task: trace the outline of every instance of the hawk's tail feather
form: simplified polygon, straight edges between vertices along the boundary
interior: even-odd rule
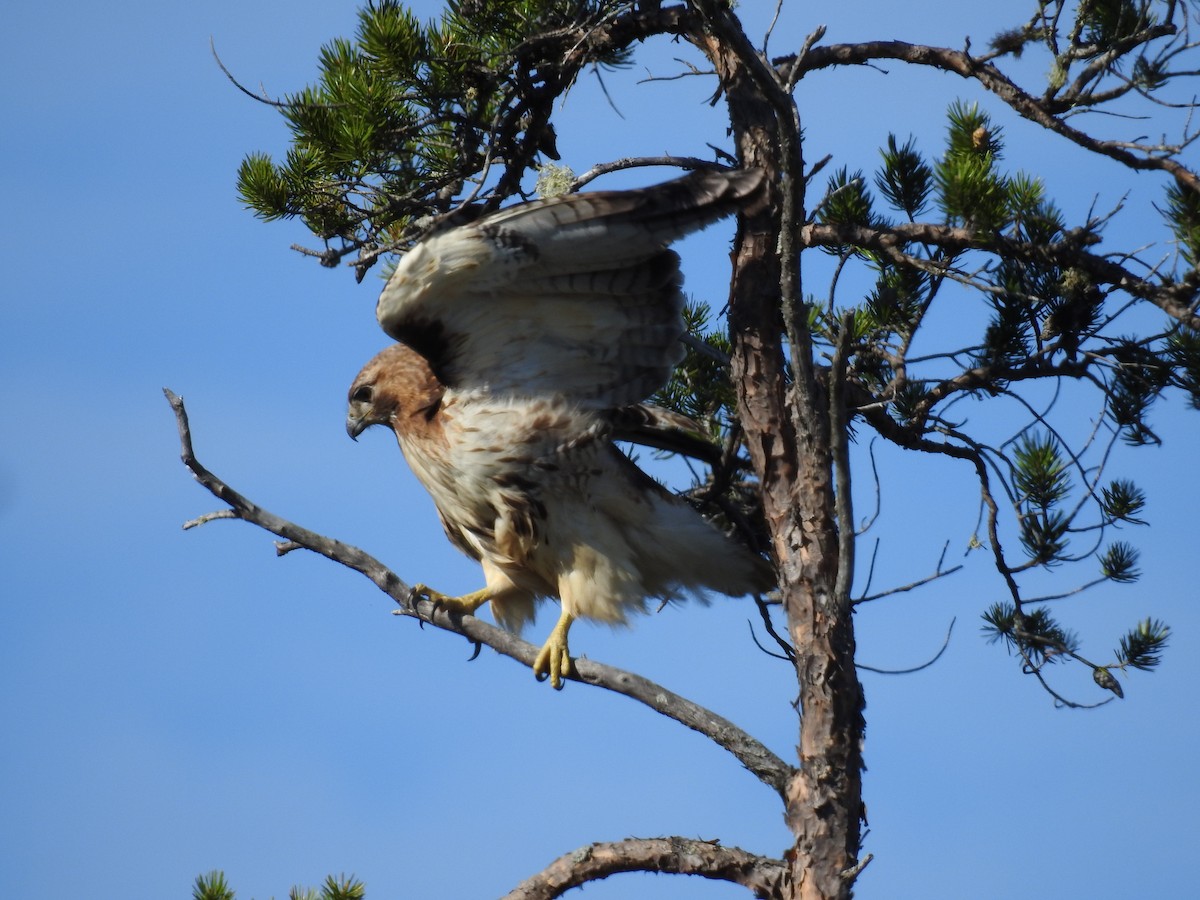
[[[763,593],[775,586],[776,578],[772,565],[764,558],[720,531],[682,500],[665,492],[653,498],[654,513],[644,524],[634,553],[649,592],[655,596],[669,596],[680,591],[710,590],[731,596]]]

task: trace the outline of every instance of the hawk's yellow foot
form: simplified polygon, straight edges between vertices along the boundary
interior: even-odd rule
[[[568,632],[575,617],[569,613],[564,611],[535,659],[533,670],[537,680],[542,681],[549,677],[551,685],[555,690],[561,690],[563,685],[562,678],[571,674],[572,668],[568,644]]]
[[[473,614],[485,603],[491,599],[491,592],[487,587],[459,597],[450,597],[430,588],[422,583],[414,586],[412,590],[415,598],[431,600],[434,605],[434,612],[441,608],[452,614]]]

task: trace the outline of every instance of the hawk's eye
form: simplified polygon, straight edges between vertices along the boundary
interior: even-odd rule
[[[357,403],[371,403],[373,395],[373,390],[370,386],[364,385],[355,390],[351,396],[351,401]]]

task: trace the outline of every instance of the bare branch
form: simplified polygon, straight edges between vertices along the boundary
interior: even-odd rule
[[[939,660],[949,646],[953,629],[957,618],[953,618],[948,628],[943,644],[939,650],[931,659],[917,666],[900,670],[889,670],[877,668],[860,663],[856,663],[857,668],[879,674],[896,675],[915,673],[931,666]]]
[[[260,103],[279,108],[288,109],[297,105],[294,101],[281,101],[270,97],[264,88],[261,93],[255,93],[241,83],[231,72],[220,57],[215,46],[215,39],[210,35],[210,51],[217,65],[230,82],[241,92]]]
[[[571,189],[574,192],[600,176],[616,171],[642,167],[675,167],[686,171],[705,170],[726,171],[728,166],[716,162],[695,157],[685,157],[669,155],[647,157],[625,157],[605,163],[597,164],[574,179]]]
[[[766,649],[758,640],[753,628],[753,624],[749,622],[752,638],[757,647],[768,655],[791,662],[794,666],[796,659],[795,650],[785,638],[779,634],[772,621],[770,612],[771,602],[756,594],[755,599],[765,630],[781,649],[782,653],[775,653]]]
[[[380,562],[356,547],[319,535],[272,514],[261,508],[233,489],[199,463],[194,454],[189,423],[183,399],[164,387],[164,393],[175,413],[181,442],[181,459],[197,480],[208,491],[231,507],[232,516],[218,516],[211,514],[203,519],[234,517],[258,526],[286,540],[323,555],[363,574],[402,606],[407,606],[410,588]]]
[[[843,316],[829,376],[829,420],[831,453],[834,469],[836,514],[839,534],[838,563],[836,586],[836,601],[840,607],[849,608],[854,569],[855,551],[857,537],[853,517],[849,447],[849,417],[846,398],[847,365],[854,321],[854,311],[846,311]]]
[[[870,516],[866,517],[860,525],[856,525],[855,537],[862,537],[870,531],[881,514],[882,504],[882,496],[881,485],[875,451],[875,439],[873,438],[868,446],[868,457],[870,464],[873,478],[875,502],[874,509]]]
[[[778,897],[786,867],[782,860],[758,856],[737,848],[724,847],[717,842],[674,837],[659,838],[632,838],[621,841],[593,843],[560,857],[543,870],[522,883],[505,896],[504,900],[551,900],[576,887],[620,873],[645,872],[698,876],[742,885],[759,898]]]
[[[185,522],[182,527],[185,531],[193,528],[198,527],[210,521],[220,519],[236,519],[241,517],[236,512],[231,509],[224,509],[205,514],[192,519]]]
[[[870,595],[865,595],[853,601],[855,606],[897,594],[908,592],[945,577],[956,573],[962,569],[963,565],[959,564],[946,569],[942,568],[949,542],[944,545],[934,573],[925,577],[904,585],[892,588]],[[872,567],[875,562],[872,558]]]
[[[1020,115],[1086,149],[1116,160],[1133,169],[1165,171],[1173,176],[1180,184],[1200,192],[1200,177],[1171,157],[1142,155],[1116,141],[1103,141],[1066,124],[1056,113],[1069,111],[1071,104],[1042,101],[1025,92],[994,65],[973,57],[968,52],[895,41],[875,41],[854,44],[842,44],[808,48],[803,54],[774,60],[774,64],[788,84],[795,84],[805,72],[837,65],[863,65],[878,59],[892,59],[912,64],[928,66],[976,80]],[[1166,25],[1158,27],[1159,36],[1174,34],[1175,26]]]
[[[187,413],[182,398],[167,389],[163,390],[175,414],[181,442],[181,460],[204,488],[231,507],[230,516],[211,514],[203,519],[237,518],[284,538],[287,543],[276,546],[281,555],[297,548],[308,549],[365,575],[400,607],[394,613],[461,635],[474,644],[482,644],[531,668],[540,648],[478,618],[451,614],[430,601],[415,597],[411,587],[377,559],[358,548],[302,528],[259,507],[200,464],[194,453]],[[748,770],[783,797],[785,786],[795,771],[754,738],[723,717],[639,675],[587,659],[573,660],[570,679],[602,688],[634,700],[709,738],[737,758]]]

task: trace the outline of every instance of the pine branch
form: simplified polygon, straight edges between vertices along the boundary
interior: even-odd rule
[[[879,223],[870,225],[809,223],[801,228],[801,239],[806,246],[836,247],[850,245],[871,250],[895,265],[913,266],[937,274],[946,274],[946,267],[934,267],[931,261],[911,255],[904,249],[911,244],[933,245],[957,254],[969,250],[977,250],[1027,262],[1048,262],[1068,268],[1076,267],[1087,273],[1096,284],[1111,284],[1135,297],[1147,300],[1193,331],[1200,331],[1200,318],[1195,307],[1196,286],[1190,278],[1156,284],[1135,275],[1119,263],[1083,249],[1086,234],[1070,232],[1063,239],[1048,243],[1015,240],[994,234],[979,234],[972,229],[927,223],[901,223],[889,226]]]

